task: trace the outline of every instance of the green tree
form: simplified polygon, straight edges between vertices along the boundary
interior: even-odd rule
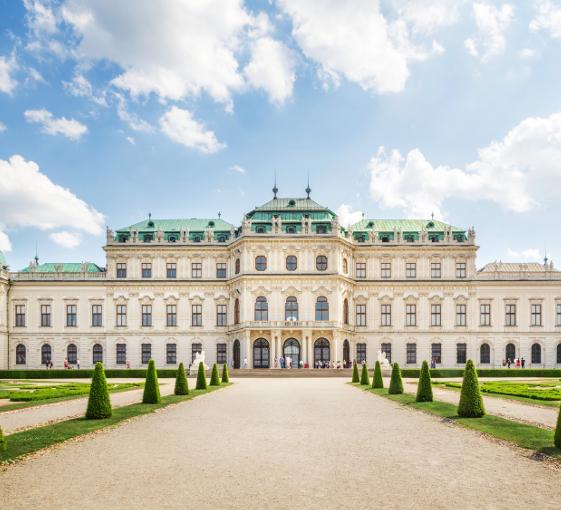
[[[211,386],[220,386],[220,378],[217,363],[214,363],[211,374],[210,385]]]
[[[222,376],[222,383],[225,384],[229,383],[229,372],[227,364],[228,363],[224,363],[223,365]]]
[[[112,416],[112,408],[103,365],[100,361],[95,366],[94,374],[92,378],[86,414],[86,419],[104,419]]]
[[[183,363],[181,362],[178,368],[176,378],[174,394],[177,395],[188,395],[189,391],[188,382],[185,369]]]
[[[432,384],[429,368],[427,361],[423,361],[419,379],[418,384],[416,399],[417,402],[433,402]]]
[[[369,377],[368,368],[366,363],[364,363],[362,368],[360,384],[363,385],[370,385],[370,381]]]
[[[403,394],[403,384],[402,380],[401,373],[398,363],[397,362],[393,364],[390,383],[388,391],[389,394]]]
[[[6,451],[7,447],[7,441],[4,436],[3,433],[1,426],[0,428],[0,452]]]
[[[379,389],[384,387],[383,378],[382,376],[381,365],[379,361],[376,361],[375,366],[373,377],[372,388],[375,389]]]
[[[561,448],[561,408],[560,406],[560,411],[558,417],[557,424],[554,437],[554,443],[557,448]]]
[[[196,389],[199,390],[206,390],[207,388],[207,382],[206,378],[205,369],[203,362],[200,362],[199,364],[196,383]]]
[[[360,382],[358,369],[356,361],[354,362],[353,363],[353,368],[352,379],[352,383],[358,383]]]
[[[465,368],[458,410],[459,417],[475,418],[485,416],[485,411],[483,401],[481,396],[477,373],[474,364],[472,360],[468,360]]]
[[[160,394],[157,373],[154,359],[150,359],[149,361],[145,383],[144,390],[143,398],[142,402],[146,404],[155,404],[160,403]]]

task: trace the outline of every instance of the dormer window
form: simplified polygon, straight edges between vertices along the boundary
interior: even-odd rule
[[[439,236],[437,235],[432,235],[434,236],[430,236],[430,241],[434,243],[439,242]]]
[[[287,226],[286,231],[286,233],[291,234],[295,234],[296,232],[296,227],[294,226]]]
[[[175,243],[177,240],[178,239],[174,236],[170,236],[168,239],[169,242],[171,243]]]
[[[415,240],[413,235],[412,234],[408,234],[404,236],[405,241],[408,242],[412,243]]]
[[[143,242],[146,243],[150,243],[153,239],[152,235],[150,234],[144,234],[143,237]]]
[[[257,226],[256,229],[256,233],[262,234],[266,232],[266,230],[264,226]]]
[[[208,227],[213,228],[215,226],[215,222],[211,220],[211,221],[208,222]]]
[[[193,238],[193,242],[199,243],[200,241],[201,243],[201,236],[199,235],[195,235]]]
[[[218,238],[218,242],[222,243],[226,242],[226,236],[222,235],[221,234]]]
[[[291,199],[290,199],[288,203],[288,206],[293,207],[297,204],[296,203],[295,200]]]
[[[316,233],[319,234],[325,234],[327,233],[327,229],[325,225],[318,225],[316,228]]]
[[[389,237],[387,236],[382,236],[381,239],[381,241],[385,243],[389,242]]]
[[[118,240],[123,243],[127,241],[127,237],[126,235],[122,235],[120,236],[119,236]]]
[[[356,238],[357,242],[362,243],[364,243],[366,240],[366,236],[362,235],[361,235]]]
[[[434,228],[435,225],[433,221],[429,221],[426,226],[428,228]]]

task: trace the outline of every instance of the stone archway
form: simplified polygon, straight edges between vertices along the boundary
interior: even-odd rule
[[[301,356],[301,349],[300,344],[298,340],[294,338],[286,339],[283,345],[283,356],[285,360],[290,359],[292,364],[292,368],[299,368],[300,364]]]

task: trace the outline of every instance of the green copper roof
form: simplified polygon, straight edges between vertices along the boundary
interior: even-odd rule
[[[466,229],[459,228],[437,220],[411,219],[363,219],[351,227],[353,231],[369,231],[374,230],[378,232],[391,232],[395,229],[405,232],[419,232],[423,230],[430,232],[443,232],[450,228],[454,232],[463,233]]]
[[[129,226],[117,230],[117,232],[128,232],[131,227],[135,230],[137,229],[141,232],[156,232],[158,229],[164,232],[174,231],[179,233],[181,230],[198,231],[203,231],[207,229],[222,231],[229,231],[235,226],[219,218],[199,218],[177,219],[152,219],[150,218]]]
[[[246,218],[256,221],[270,221],[276,214],[284,221],[293,221],[297,222],[301,221],[303,216],[308,216],[314,221],[330,221],[335,217],[335,213],[328,208],[319,204],[310,198],[273,198],[268,202],[254,209],[246,215]]]
[[[43,263],[38,265],[35,271],[38,272],[52,273],[57,272],[73,273],[77,273],[82,272],[83,263]],[[91,273],[102,272],[103,269],[93,263],[85,263],[87,268],[86,272]],[[30,268],[27,267],[22,270],[22,272],[31,272]]]

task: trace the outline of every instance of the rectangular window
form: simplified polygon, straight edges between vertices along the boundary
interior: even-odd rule
[[[52,323],[51,320],[51,305],[46,304],[48,305],[41,305],[41,315],[40,319],[41,323],[41,327],[51,327]]]
[[[381,349],[382,355],[383,353],[390,364],[392,360],[392,352],[391,343],[382,343],[381,345]]]
[[[465,279],[466,277],[466,266],[467,266],[465,262],[457,262],[456,265],[456,278],[461,279]]]
[[[542,326],[542,305],[540,304],[531,304],[531,326]]]
[[[216,266],[216,278],[222,279],[226,278],[226,263],[217,263]]]
[[[126,263],[117,263],[116,266],[116,277],[119,278],[126,278],[127,276],[127,267]]]
[[[193,363],[196,357],[197,353],[201,353],[202,351],[202,344],[200,343],[193,343],[192,346],[192,359],[191,363]]]
[[[16,305],[16,327],[21,328],[25,328],[25,305]]]
[[[93,305],[92,306],[92,327],[101,327],[102,325],[102,305],[100,304],[95,304]]]
[[[561,303],[557,303],[559,304],[556,304],[556,326],[561,326]],[[561,353],[561,348],[560,351]]]
[[[173,304],[170,304],[166,305],[166,326],[170,327],[174,327],[177,326],[177,305]]]
[[[356,307],[356,326],[366,326],[366,304],[357,304]]]
[[[491,326],[491,305],[489,304],[481,304],[480,307],[480,326]]]
[[[151,327],[152,325],[152,305],[142,305],[142,326],[145,327]]]
[[[202,304],[193,304],[192,307],[192,326],[195,327],[201,327],[202,325]]]
[[[381,265],[381,278],[384,279],[390,279],[391,277],[391,263],[389,262],[382,262]]]
[[[505,326],[512,327],[517,325],[517,321],[516,304],[506,304],[505,307]]]
[[[440,279],[441,277],[441,263],[439,262],[432,262],[431,265],[431,278],[436,279]]]
[[[227,326],[227,306],[224,304],[218,304],[216,307],[217,326]]]
[[[391,304],[382,304],[381,307],[381,326],[391,326]]]
[[[406,304],[406,326],[416,326],[416,304]]]
[[[116,326],[119,327],[126,327],[127,325],[127,305],[121,304],[120,305],[116,305]]]
[[[467,305],[465,304],[457,304],[456,307],[456,326],[466,326],[467,322]]]
[[[169,279],[175,279],[177,276],[177,270],[176,263],[167,263],[166,266],[166,277]]]
[[[116,364],[120,364],[121,365],[126,364],[126,344],[116,344]]]
[[[169,364],[176,364],[177,362],[177,348],[176,344],[166,344],[166,363]]]
[[[77,327],[77,305],[73,304],[70,304],[66,306],[66,326],[69,327]]]
[[[441,326],[441,304],[432,304],[431,307],[431,326],[433,327],[437,327]]]
[[[141,267],[142,271],[142,278],[151,278],[152,276],[152,264],[150,263],[142,263]]]
[[[356,346],[356,360],[359,364],[366,360],[367,351],[367,347],[366,343],[357,343]]]
[[[202,263],[196,262],[197,263],[192,263],[192,278],[202,278]]]
[[[431,344],[431,357],[432,361],[436,364],[441,364],[441,344],[439,343],[435,343]]]
[[[150,361],[151,357],[151,344],[146,343],[142,343],[144,344],[141,344],[141,362],[142,364],[146,364]]]
[[[456,363],[459,364],[465,364],[467,360],[467,344],[465,343],[459,343],[457,344]]]
[[[416,263],[406,263],[406,278],[411,279],[417,278],[416,277]]]
[[[219,343],[216,345],[217,351],[216,359],[218,364],[222,364],[227,363],[227,347],[226,343]]]
[[[417,352],[416,345],[415,343],[407,343],[406,346],[406,363],[409,364],[416,364],[417,361],[416,356]]]
[[[357,262],[356,264],[356,268],[355,272],[356,274],[356,278],[358,278],[362,279],[366,278],[366,263],[364,262]]]

